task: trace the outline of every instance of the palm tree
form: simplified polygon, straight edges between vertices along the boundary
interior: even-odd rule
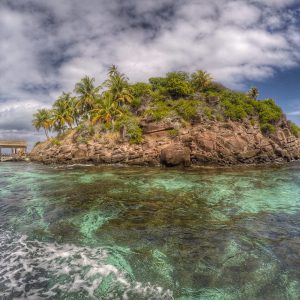
[[[34,117],[32,123],[35,128],[39,131],[42,127],[48,140],[49,138],[49,134],[48,134],[52,127],[53,126],[52,111],[48,109],[40,109],[32,116]]]
[[[108,88],[108,91],[112,94],[113,98],[120,106],[127,103],[131,103],[133,99],[133,96],[130,90],[127,77],[123,74],[119,72],[119,71],[115,65],[112,65],[109,69],[108,76],[110,77],[105,81],[104,85]]]
[[[70,94],[67,95],[69,95],[67,100],[69,104],[69,106],[70,114],[72,115],[75,125],[77,126],[79,125],[80,117],[81,116],[78,103],[78,99]]]
[[[111,124],[112,126],[112,130],[114,130],[114,123],[115,119],[118,115],[122,114],[122,110],[119,108],[118,104],[114,99],[112,93],[108,92],[104,92],[102,96],[97,102],[93,110],[91,110],[91,121],[93,125],[97,123],[102,121],[107,124]]]
[[[248,96],[253,99],[255,100],[257,99],[259,95],[259,91],[257,87],[251,87],[249,91],[248,92]]]
[[[74,92],[78,95],[78,108],[80,109],[81,113],[87,116],[89,115],[89,111],[93,108],[95,103],[99,97],[100,86],[95,86],[94,81],[95,83],[95,79],[87,76],[86,76],[79,81],[75,86]]]
[[[66,93],[63,93],[55,102],[53,105],[53,110],[52,110],[54,126],[56,130],[60,132],[64,132],[67,124],[72,130],[72,126],[74,122],[73,108],[71,105],[71,98],[70,94]]]
[[[199,70],[192,74],[192,79],[191,81],[192,85],[196,91],[202,91],[208,88],[212,83],[213,78],[212,77],[210,74],[205,71],[201,70]]]

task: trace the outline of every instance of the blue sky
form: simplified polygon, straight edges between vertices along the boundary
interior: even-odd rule
[[[215,79],[232,88],[245,91],[254,84],[260,88],[261,98],[272,97],[282,106],[289,118],[300,124],[299,80],[300,72],[300,0],[114,0],[0,0],[0,138],[24,138],[33,142],[43,138],[42,133],[35,132],[31,125],[32,114],[41,107],[50,107],[62,91],[72,91],[76,82],[85,75],[94,76],[99,83],[105,78],[108,65],[115,64],[127,74],[132,82],[145,80],[150,77],[162,75],[167,72],[178,70],[192,72],[198,69],[204,69],[211,73]]]
[[[300,68],[296,67],[289,70],[279,71],[276,72],[275,75],[261,82],[254,81],[249,83],[258,87],[260,91],[261,98],[273,98],[283,109],[289,119],[300,125]]]

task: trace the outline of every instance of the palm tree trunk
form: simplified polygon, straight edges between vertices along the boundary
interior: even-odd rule
[[[112,121],[112,132],[114,132],[115,128],[115,123],[113,119],[112,119],[111,123]]]
[[[46,134],[47,139],[49,139],[48,130],[47,132],[46,128],[44,128],[45,136]]]

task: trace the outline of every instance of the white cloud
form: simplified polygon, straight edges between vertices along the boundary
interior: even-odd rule
[[[141,1],[137,0],[117,1],[92,0],[88,1],[72,0],[60,1],[32,0],[14,1],[2,0],[0,6],[0,87],[0,130],[18,130],[16,124],[20,127],[30,128],[32,111],[38,107],[49,105],[61,91],[71,91],[76,81],[86,74],[94,76],[100,81],[105,78],[107,66],[113,63],[119,65],[123,72],[127,73],[132,81],[145,80],[151,76],[157,76],[172,70],[185,70],[206,69],[218,80],[233,87],[239,86],[246,80],[260,80],[273,76],[275,68],[289,68],[299,63],[300,32],[296,23],[298,10],[289,10],[287,5],[296,4],[297,0],[197,0],[185,1],[179,0]],[[4,106],[6,110],[1,111]]]
[[[295,112],[291,112],[286,115],[293,116],[300,116],[300,111],[293,111]]]

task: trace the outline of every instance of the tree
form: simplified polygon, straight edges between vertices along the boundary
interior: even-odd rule
[[[178,99],[176,98],[191,96],[189,95],[193,94],[193,89],[189,81],[189,76],[187,73],[179,71],[180,72],[173,72],[167,73],[165,85],[165,89],[167,93],[168,94],[173,98]]]
[[[52,116],[53,114],[53,124],[55,129],[59,132],[64,132],[67,124],[72,130],[72,126],[75,120],[74,111],[74,105],[73,100],[69,93],[63,93],[55,102],[53,105]]]
[[[149,82],[151,85],[154,91],[155,90],[160,90],[164,88],[165,88],[166,84],[166,78],[162,77],[151,77],[150,79],[149,77]]]
[[[211,75],[205,71],[201,70],[199,70],[192,74],[192,79],[191,81],[192,85],[196,91],[203,91],[210,87],[211,84],[213,79]]]
[[[100,86],[95,86],[94,81],[95,83],[95,79],[87,76],[86,76],[79,81],[75,86],[74,92],[78,95],[78,107],[80,110],[81,114],[88,116],[90,111],[94,106],[95,103],[99,97]]]
[[[109,69],[108,76],[110,77],[105,81],[104,85],[107,87],[113,98],[118,104],[119,105],[121,105],[129,103],[133,100],[133,96],[130,90],[127,77],[123,74],[119,72],[119,71],[115,65],[112,65]]]
[[[133,96],[138,98],[143,96],[150,95],[152,91],[152,86],[149,84],[142,82],[138,82],[134,84],[131,84],[130,87],[131,91],[133,95]]]
[[[95,106],[91,112],[91,121],[93,125],[97,123],[102,121],[108,125],[112,125],[113,131],[114,129],[114,122],[117,116],[122,114],[122,110],[119,108],[118,104],[114,99],[112,93],[107,91],[108,92],[103,93],[102,97],[98,100]]]
[[[254,87],[251,87],[247,94],[248,94],[249,97],[255,100],[257,100],[258,96],[259,96],[259,92],[258,88]]]
[[[39,131],[42,127],[48,140],[49,138],[49,134],[48,134],[52,127],[53,123],[52,114],[51,110],[45,109],[40,109],[34,114],[33,118],[34,116],[32,123],[35,128]]]

